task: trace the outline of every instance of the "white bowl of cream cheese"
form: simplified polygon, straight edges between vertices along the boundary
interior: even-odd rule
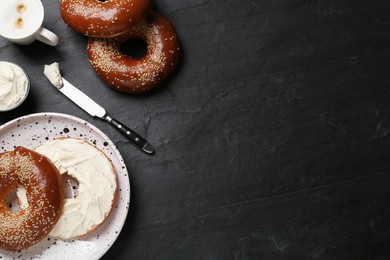
[[[0,61],[0,112],[8,111],[13,109],[19,106],[25,100],[28,95],[30,88],[30,82],[29,77],[26,71],[20,66],[16,64],[9,62],[4,61]]]

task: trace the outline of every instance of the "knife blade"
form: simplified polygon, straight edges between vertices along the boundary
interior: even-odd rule
[[[134,131],[108,114],[106,110],[89,97],[84,93],[74,86],[72,84],[62,77],[63,85],[56,88],[61,92],[77,105],[93,117],[97,117],[102,119],[109,123],[125,136],[137,147],[146,153],[153,154],[154,150],[153,146],[149,143],[142,137]]]

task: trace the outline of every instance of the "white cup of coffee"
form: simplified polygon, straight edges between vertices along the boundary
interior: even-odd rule
[[[0,17],[0,35],[17,44],[26,45],[38,40],[46,44],[53,46],[57,45],[59,40],[58,36],[52,32],[42,27],[44,16],[44,9],[41,0],[1,0]]]

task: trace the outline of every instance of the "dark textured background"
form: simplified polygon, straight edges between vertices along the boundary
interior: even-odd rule
[[[43,0],[46,12],[44,25],[58,34],[61,39],[59,46],[53,48],[37,42],[29,46],[18,46],[0,38],[0,60],[17,62],[25,67],[31,77],[32,88],[26,103],[14,112],[0,114],[0,124],[22,115],[38,112],[58,112],[71,114],[93,123],[114,141],[125,160],[129,170],[132,189],[131,209],[122,233],[103,259],[390,259],[390,2],[386,0],[317,1],[309,0],[155,0],[155,8],[167,16],[176,28],[182,42],[183,56],[179,67],[173,76],[152,93],[138,96],[120,94],[106,87],[91,68],[86,53],[86,38],[67,27],[60,18],[57,1]],[[51,87],[43,73],[43,64],[59,61],[65,77],[150,141],[158,152],[152,157],[139,151],[106,123],[90,117]]]

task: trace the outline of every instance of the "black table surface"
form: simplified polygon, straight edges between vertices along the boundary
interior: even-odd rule
[[[43,0],[46,13],[43,25],[58,34],[61,40],[56,48],[37,42],[24,47],[0,38],[0,60],[20,63],[30,75],[31,91],[25,103],[14,111],[0,114],[0,125],[23,115],[41,112],[58,112],[76,116],[97,126],[115,143],[127,165],[131,184],[131,206],[125,225],[117,240],[102,259],[390,259],[390,2],[386,0],[319,1],[305,0],[191,0],[154,0],[154,8],[169,18],[176,29],[182,44],[182,59],[174,74],[155,91],[142,95],[121,94],[107,87],[91,67],[86,50],[87,38],[65,25],[60,15],[57,1]],[[157,152],[152,156],[142,153],[107,123],[91,117],[55,90],[43,75],[43,65],[58,61],[64,76],[117,117],[149,140]]]

